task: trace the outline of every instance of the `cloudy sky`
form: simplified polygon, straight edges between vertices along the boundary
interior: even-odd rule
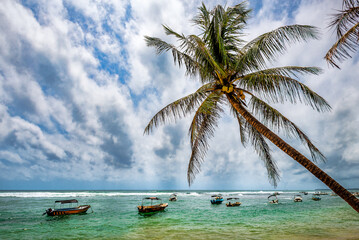
[[[188,189],[186,173],[190,152],[189,138],[187,134],[191,118],[185,119],[158,128],[150,135],[143,135],[144,128],[153,115],[167,104],[194,91],[200,84],[186,77],[183,70],[174,66],[170,53],[156,57],[155,50],[145,46],[144,35],[154,36],[173,41],[164,34],[161,24],[166,24],[185,35],[199,32],[190,22],[201,2],[188,0],[22,0],[2,0],[0,6],[0,189]],[[321,32],[321,39],[294,45],[273,64],[277,66],[290,65],[322,67],[323,71],[320,75],[300,78],[303,82],[326,99],[332,107],[332,112],[319,113],[304,105],[285,105],[277,107],[306,133],[327,157],[327,162],[317,164],[324,170],[343,185],[351,188],[359,186],[359,71],[358,54],[341,65],[341,70],[330,68],[322,58],[335,40],[334,32],[327,27],[331,14],[341,7],[341,0],[308,1],[250,0],[249,4],[254,10],[244,38],[249,40],[263,33],[288,24],[309,24],[318,27]],[[201,172],[190,189],[273,189],[268,181],[264,165],[250,146],[244,149],[240,142],[237,124],[232,118],[229,112],[225,112],[213,139]],[[278,164],[281,174],[278,189],[306,189],[325,188],[323,184],[303,168],[272,145],[272,153]],[[217,1],[205,0],[205,4],[210,8],[219,3],[230,6],[239,1]],[[298,142],[289,142],[308,157],[308,150]]]

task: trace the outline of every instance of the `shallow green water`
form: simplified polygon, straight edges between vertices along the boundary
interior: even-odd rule
[[[359,214],[350,208],[341,198],[328,195],[322,196],[322,200],[317,202],[311,200],[311,194],[303,197],[303,202],[297,203],[293,202],[294,191],[284,191],[278,196],[279,204],[274,205],[268,204],[267,197],[271,192],[254,191],[250,192],[233,191],[229,192],[221,192],[225,197],[239,196],[242,203],[240,207],[227,208],[224,203],[218,206],[210,204],[210,195],[220,192],[197,191],[189,194],[185,192],[178,192],[178,202],[169,202],[168,198],[172,192],[161,191],[157,192],[119,191],[79,191],[75,192],[65,191],[51,192],[0,192],[0,239],[163,239],[167,238],[178,239],[222,239],[226,238],[239,239],[359,239]],[[55,200],[71,199],[76,198],[80,204],[90,204],[94,210],[82,215],[60,216],[51,217],[41,215],[47,208],[52,207]],[[157,196],[170,204],[165,211],[146,217],[138,214],[136,206],[141,203],[141,198],[148,196]]]

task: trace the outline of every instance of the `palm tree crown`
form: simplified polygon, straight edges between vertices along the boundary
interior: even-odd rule
[[[254,146],[256,151],[265,164],[270,182],[276,187],[279,176],[276,164],[270,153],[270,149],[265,137],[306,168],[330,187],[336,192],[344,192],[353,202],[352,206],[359,211],[359,201],[355,202],[350,194],[319,168],[270,130],[300,139],[309,148],[313,161],[326,159],[322,153],[315,147],[306,134],[291,121],[269,104],[288,102],[292,103],[303,102],[319,112],[331,110],[330,106],[324,99],[298,80],[299,75],[308,74],[318,74],[321,70],[315,67],[283,66],[285,67],[268,68],[267,63],[275,60],[280,54],[284,53],[289,44],[310,39],[317,38],[317,29],[311,26],[303,25],[293,25],[281,27],[270,32],[261,35],[251,41],[246,42],[241,38],[248,19],[250,12],[245,3],[241,3],[232,7],[225,8],[219,5],[209,11],[203,3],[197,15],[193,19],[193,23],[197,25],[201,31],[199,35],[186,35],[175,32],[169,26],[163,26],[165,33],[177,39],[178,45],[173,45],[155,37],[145,37],[148,46],[154,47],[158,54],[170,51],[176,64],[180,67],[185,66],[186,74],[200,80],[202,85],[197,91],[171,103],[158,112],[150,121],[145,129],[145,133],[150,133],[153,128],[170,120],[174,120],[195,113],[189,131],[192,152],[188,166],[187,177],[190,185],[199,171],[209,146],[208,139],[212,137],[225,105],[229,106],[239,125],[241,141],[244,146],[248,143]]]
[[[328,63],[335,67],[340,68],[337,61],[341,62],[346,59],[351,57],[351,53],[355,52],[359,47],[359,0],[343,0],[342,8],[344,8],[332,17],[333,19],[329,26],[336,28],[337,41],[333,45],[327,53],[325,57]]]

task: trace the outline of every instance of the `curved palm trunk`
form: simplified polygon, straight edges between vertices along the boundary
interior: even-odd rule
[[[264,136],[283,151],[295,160],[309,171],[320,180],[324,183],[334,192],[343,199],[354,209],[359,213],[359,201],[356,197],[343,187],[327,174],[323,171],[311,161],[287,143],[282,139],[261,123],[254,117],[230,94],[226,94],[227,97],[232,106],[254,127]]]

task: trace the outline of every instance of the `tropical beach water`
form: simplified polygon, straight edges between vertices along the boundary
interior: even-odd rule
[[[307,195],[303,195],[303,202],[295,203],[292,198],[299,191],[279,191],[279,204],[268,204],[267,197],[273,192],[267,191],[177,191],[178,201],[169,203],[168,198],[173,191],[24,191],[20,192],[10,191],[0,191],[0,239],[163,239],[167,238],[174,239],[359,239],[359,215],[339,197],[327,195],[323,196],[321,201],[316,202],[311,199],[312,191]],[[94,210],[82,215],[60,216],[50,217],[41,215],[45,210],[53,206],[55,200],[74,199],[78,199],[80,204],[90,204]],[[141,203],[141,199],[147,196],[157,196],[170,204],[166,210],[148,217],[139,215],[136,206]],[[210,205],[210,195],[220,193],[225,197],[239,197],[242,203],[241,207],[226,207],[224,203],[220,205]]]

